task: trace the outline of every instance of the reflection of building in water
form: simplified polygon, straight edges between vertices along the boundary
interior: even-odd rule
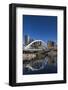
[[[24,54],[23,56],[23,60],[31,60],[35,58],[36,56],[36,54],[32,53],[27,53],[29,54]]]

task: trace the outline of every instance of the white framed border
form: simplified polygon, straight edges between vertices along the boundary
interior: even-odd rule
[[[61,10],[55,10],[47,9],[43,10],[45,9],[41,9],[27,8],[18,8],[20,7],[16,8],[16,83],[21,83],[30,82],[34,82],[41,81],[39,82],[44,81],[52,81],[63,80],[63,66],[64,68],[63,63],[63,21],[64,23],[63,19],[64,21],[63,14],[63,10],[59,11]],[[23,14],[30,15],[40,15],[44,16],[42,15],[47,16],[45,15],[50,16],[57,16],[57,39],[58,49],[58,53],[57,57],[58,67],[57,66],[58,70],[58,73],[56,74],[47,74],[33,75],[22,75],[22,69],[23,71],[22,66],[22,58],[23,60],[22,47],[23,43],[22,40],[23,26],[22,15],[25,15]]]

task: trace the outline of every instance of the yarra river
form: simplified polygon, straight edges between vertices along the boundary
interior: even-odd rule
[[[47,56],[43,59],[37,60],[31,60],[29,61],[30,60],[25,60],[23,63],[23,75],[27,75],[36,74],[46,74],[53,73],[57,73],[57,55],[54,56],[50,57],[52,56]],[[50,61],[51,61],[51,62],[50,63]]]

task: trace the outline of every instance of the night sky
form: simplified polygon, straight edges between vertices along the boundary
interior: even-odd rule
[[[35,40],[42,40],[46,42],[49,40],[57,42],[57,17],[55,16],[38,16],[28,15],[24,15],[23,18],[23,24],[24,22],[23,26],[24,36],[27,35],[31,36],[29,37]]]

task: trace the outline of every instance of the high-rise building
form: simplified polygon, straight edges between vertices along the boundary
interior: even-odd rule
[[[30,36],[26,35],[25,34],[24,42],[25,40],[25,45],[27,45],[33,41],[32,37],[31,39]]]
[[[28,45],[30,42],[30,37],[27,35],[25,35],[25,45]]]
[[[48,48],[53,48],[55,43],[52,41],[48,41],[47,44]]]

